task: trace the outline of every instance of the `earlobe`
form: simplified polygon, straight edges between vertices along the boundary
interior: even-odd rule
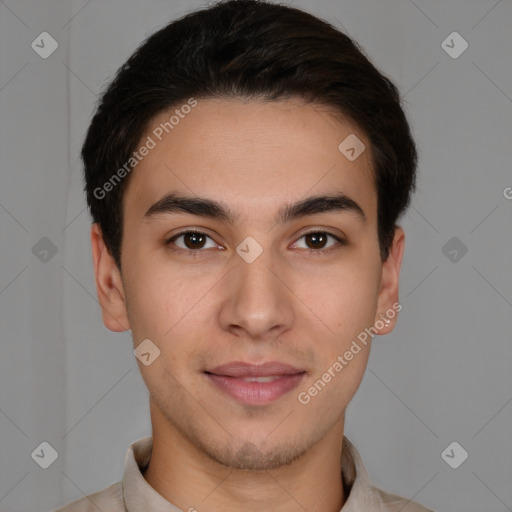
[[[395,328],[398,312],[402,309],[399,300],[399,277],[405,244],[405,235],[403,230],[400,226],[396,226],[393,242],[387,260],[382,263],[380,287],[378,298],[378,304],[375,321],[375,327],[381,335],[390,333]]]
[[[96,288],[99,302],[102,309],[102,316],[105,326],[110,330],[117,332],[121,332],[130,329],[126,308],[124,288],[119,270],[113,258],[105,245],[100,227],[98,223],[93,223],[91,229],[91,242]]]

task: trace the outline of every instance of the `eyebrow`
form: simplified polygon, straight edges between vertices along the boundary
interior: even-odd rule
[[[206,198],[180,195],[176,193],[169,193],[152,205],[144,215],[145,220],[161,214],[170,214],[182,212],[223,221],[234,226],[239,216],[225,204]],[[278,212],[275,221],[281,224],[309,215],[334,212],[344,212],[355,213],[364,223],[366,219],[365,213],[358,203],[342,192],[331,195],[312,196],[294,203],[284,205]]]

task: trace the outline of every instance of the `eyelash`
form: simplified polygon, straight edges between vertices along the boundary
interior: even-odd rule
[[[165,241],[165,245],[171,247],[171,250],[175,252],[184,253],[188,256],[193,257],[198,257],[202,253],[206,251],[199,249],[195,250],[172,247],[172,243],[181,236],[189,234],[198,234],[203,235],[213,240],[210,236],[203,232],[191,229],[189,230],[183,231],[177,234]],[[338,236],[327,231],[315,230],[302,234],[299,240],[308,235],[315,234],[323,234],[334,238],[341,246],[346,245],[346,241]],[[317,255],[322,254],[328,254],[340,247],[332,247],[328,249],[305,249],[309,252]]]

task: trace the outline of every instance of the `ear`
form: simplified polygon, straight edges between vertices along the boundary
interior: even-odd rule
[[[388,334],[393,330],[396,324],[398,313],[402,308],[399,302],[399,275],[404,251],[405,241],[405,235],[403,230],[400,226],[396,226],[393,242],[387,260],[382,263],[380,283],[380,287],[378,296],[376,316],[374,320],[374,326],[380,335]]]
[[[118,268],[113,258],[105,245],[100,227],[98,223],[93,223],[91,229],[91,242],[97,294],[102,311],[102,317],[105,325],[110,331],[121,332],[130,329],[126,308],[125,297],[121,276]]]

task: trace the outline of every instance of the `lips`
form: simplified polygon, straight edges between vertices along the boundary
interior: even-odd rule
[[[275,361],[257,365],[238,361],[216,367],[205,371],[206,376],[216,388],[242,403],[254,405],[260,405],[267,404],[279,398],[299,385],[306,372],[288,364]]]
[[[232,377],[249,377],[258,376],[263,377],[281,375],[291,375],[304,372],[288,364],[277,362],[269,362],[257,365],[243,362],[232,362],[227,364],[218,366],[212,369],[208,370],[208,373]]]

